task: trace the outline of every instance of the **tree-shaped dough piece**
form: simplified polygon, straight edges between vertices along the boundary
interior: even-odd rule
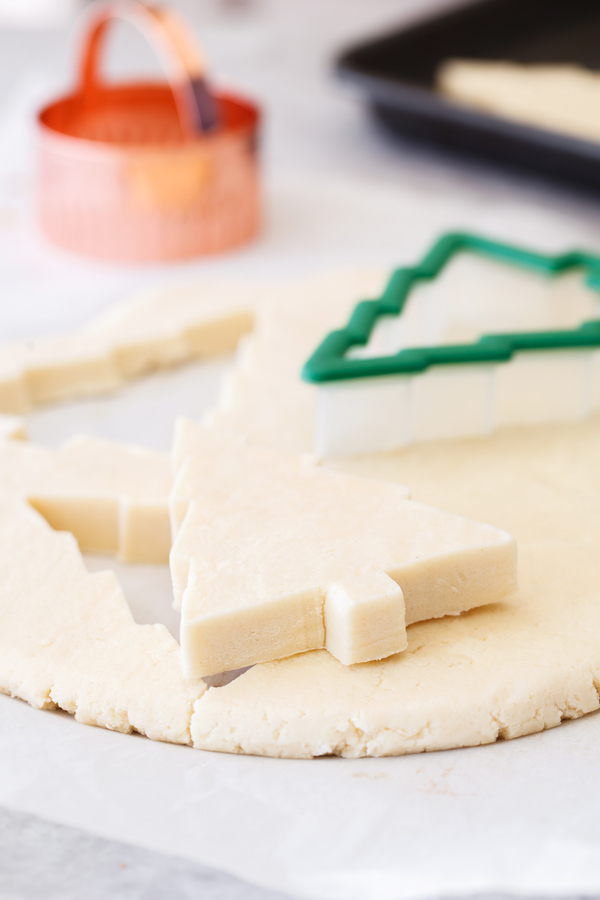
[[[502,599],[516,588],[516,546],[507,532],[407,500],[405,487],[334,473],[304,458],[252,445],[225,432],[181,422],[176,439],[175,458],[178,472],[171,500],[172,523],[177,536],[170,556],[175,598],[182,611],[181,644],[185,677],[196,678],[324,647],[346,665],[387,657],[406,648],[406,626],[416,621],[452,614]]]

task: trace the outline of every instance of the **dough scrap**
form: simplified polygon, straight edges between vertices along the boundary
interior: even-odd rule
[[[345,667],[323,650],[256,666],[225,687],[208,691],[195,707],[191,733],[197,749],[299,758],[333,754],[349,757],[391,755],[475,745],[536,732],[600,708],[600,558],[596,550],[600,523],[600,477],[596,463],[600,449],[600,422],[597,418],[581,424],[515,428],[486,439],[440,442],[411,448],[392,456],[367,458],[344,465],[376,476],[383,467],[411,483],[415,498],[472,518],[498,522],[515,536],[519,547],[519,591],[513,598],[454,617],[413,624],[408,630],[408,650],[386,660]]]
[[[8,497],[0,497],[0,690],[42,709],[65,709],[81,722],[124,732],[136,731],[156,740],[190,744],[189,728],[193,704],[206,689],[203,682],[190,686],[182,678],[179,646],[163,625],[135,625],[123,594],[112,572],[88,573],[72,535],[56,532],[24,501]]]
[[[181,603],[181,639],[183,671],[190,680],[323,647],[346,665],[390,656],[406,648],[405,623],[456,614],[475,606],[497,602],[516,589],[516,547],[510,534],[406,499],[406,488],[332,472],[304,458],[252,445],[242,438],[184,421],[178,427],[175,455],[181,464],[170,499],[175,539],[170,558],[176,603]]]
[[[24,499],[40,512],[53,528],[73,533],[82,551],[117,555],[126,562],[167,563],[171,546],[168,498],[172,483],[170,458],[165,454],[80,435],[58,449],[50,449],[19,441],[0,442],[0,495]]]
[[[241,336],[252,329],[259,291],[253,288],[224,284],[191,287],[161,288],[134,298],[101,315],[84,327],[67,334],[25,340],[0,347],[0,412],[11,414],[25,413],[38,405],[56,400],[89,395],[115,390],[127,381],[157,368],[167,368],[193,359],[234,350]]]
[[[444,63],[438,72],[437,87],[446,96],[474,107],[536,127],[569,134],[579,138],[595,141],[600,140],[600,123],[597,116],[600,111],[600,74],[575,65],[552,64],[538,65],[524,65],[508,61],[452,59]]]

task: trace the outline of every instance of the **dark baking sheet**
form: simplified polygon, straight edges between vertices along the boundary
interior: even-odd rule
[[[527,63],[577,63],[600,71],[600,0],[479,0],[346,50],[337,60],[337,73],[363,92],[377,117],[394,131],[580,185],[600,190],[600,144],[528,126],[450,102],[436,93],[434,88],[436,71],[443,61],[452,57],[505,60]]]

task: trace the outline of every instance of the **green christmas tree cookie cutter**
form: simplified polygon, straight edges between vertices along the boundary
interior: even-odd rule
[[[400,316],[404,310],[412,290],[417,284],[435,279],[456,254],[469,252],[548,276],[553,276],[580,269],[587,286],[600,293],[600,257],[578,250],[556,255],[548,255],[467,233],[448,233],[441,237],[417,266],[395,269],[380,299],[362,301],[355,308],[346,327],[329,333],[303,367],[302,378],[306,381],[319,384],[392,375],[411,375],[423,372],[433,366],[446,366],[475,363],[500,363],[509,361],[515,352],[589,348],[600,347],[600,320],[585,321],[576,329],[492,334],[482,336],[474,343],[401,349],[394,355],[359,359],[346,357],[350,348],[366,345],[379,318],[383,316]]]

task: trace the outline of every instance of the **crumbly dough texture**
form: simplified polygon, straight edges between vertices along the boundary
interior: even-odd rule
[[[142,294],[98,317],[84,328],[65,334],[13,343],[0,348],[0,413],[19,414],[50,401],[107,392],[117,389],[127,381],[155,369],[170,367],[190,360],[234,350],[241,336],[252,329],[259,293],[256,288],[240,286],[205,285],[192,287],[164,288]]]
[[[168,498],[172,484],[171,461],[165,454],[85,436],[73,438],[60,449],[51,449],[19,441],[0,441],[0,495],[26,499],[55,529],[73,533],[83,551],[117,555],[127,563],[167,563],[171,546]]]
[[[441,92],[452,99],[498,115],[538,127],[568,134],[597,142],[600,138],[600,123],[597,116],[600,106],[600,75],[596,72],[574,65],[560,64],[524,65],[509,61],[471,60],[456,59],[445,62],[438,73],[437,86]]]
[[[88,573],[72,535],[56,532],[24,501],[4,496],[0,498],[0,689],[39,708],[67,710],[81,722],[124,732],[137,731],[154,739],[186,744],[190,742],[189,727],[193,704],[205,690],[204,682],[189,686],[182,677],[179,646],[163,625],[136,625],[113,572]]]
[[[197,678],[324,647],[345,665],[387,657],[406,648],[406,623],[453,614],[502,599],[516,588],[516,546],[508,533],[406,499],[406,488],[329,471],[300,456],[256,446],[241,438],[183,421],[179,426],[174,453],[182,461],[170,500],[176,537],[171,556],[175,601],[180,602],[182,659],[186,678]]]

